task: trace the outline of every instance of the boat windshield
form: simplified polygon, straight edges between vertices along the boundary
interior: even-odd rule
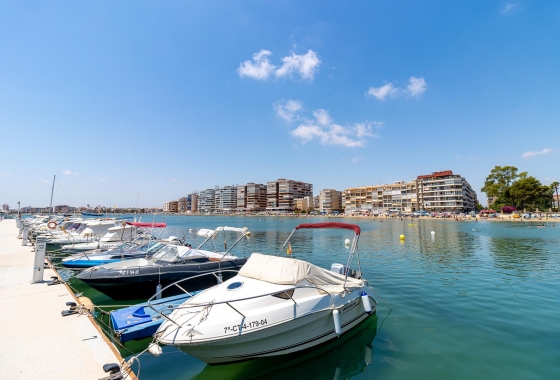
[[[176,257],[178,253],[177,247],[175,246],[167,246],[164,248],[154,256],[154,262],[157,264],[168,263],[173,262]]]
[[[154,243],[149,243],[143,247],[142,246],[141,250],[145,251],[150,254],[154,254],[157,252],[158,252],[163,249],[166,245],[167,244],[156,242],[158,243],[152,244]]]

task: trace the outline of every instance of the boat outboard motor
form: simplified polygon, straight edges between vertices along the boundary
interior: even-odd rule
[[[331,271],[339,274],[344,275],[348,274],[348,277],[358,278],[360,277],[356,277],[357,271],[350,268],[349,269],[346,265],[335,263],[331,265]],[[360,272],[360,276],[361,278],[361,274]]]

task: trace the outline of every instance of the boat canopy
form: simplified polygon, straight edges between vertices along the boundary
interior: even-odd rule
[[[322,229],[325,228],[337,228],[353,230],[357,235],[359,235],[361,231],[360,227],[358,225],[345,223],[335,222],[327,222],[323,223],[313,223],[301,224],[295,227],[296,230],[304,228],[318,228]]]
[[[167,225],[164,223],[143,222],[127,222],[129,221],[125,222],[129,225],[130,225],[141,228],[165,228]]]
[[[224,226],[225,227],[218,227],[217,226],[216,231],[230,231],[243,233],[249,230],[245,227],[241,228]]]
[[[239,275],[245,277],[260,280],[279,285],[298,285],[302,280],[306,280],[310,283],[330,293],[341,293],[361,288],[364,284],[362,280],[349,277],[347,278],[343,275],[323,269],[307,262],[295,259],[275,256],[266,255],[259,253],[253,253],[246,263],[239,271]]]

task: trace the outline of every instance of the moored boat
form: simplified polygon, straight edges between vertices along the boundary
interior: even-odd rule
[[[346,265],[334,264],[329,271],[308,262],[287,257],[281,257],[253,253],[237,275],[224,282],[202,292],[188,300],[171,313],[155,335],[157,344],[172,345],[210,364],[217,364],[241,361],[255,358],[287,354],[307,349],[331,340],[350,330],[375,313],[376,307],[373,290],[361,276],[358,256],[358,270],[350,270],[357,247],[360,230],[359,226],[345,223],[317,223],[313,224],[301,224],[295,228],[282,248],[291,249],[290,240],[295,231],[302,229],[329,228],[340,228],[354,231],[354,237]],[[180,282],[170,286],[181,286]]]

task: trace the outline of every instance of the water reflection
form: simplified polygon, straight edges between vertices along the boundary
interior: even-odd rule
[[[258,359],[245,362],[227,365],[213,366],[207,365],[202,372],[193,378],[197,380],[210,379],[298,379],[303,377],[311,379],[344,379],[361,374],[365,374],[369,366],[373,361],[373,348],[372,343],[375,337],[377,329],[377,315],[374,314],[351,331],[332,341],[310,350],[282,356]]]

